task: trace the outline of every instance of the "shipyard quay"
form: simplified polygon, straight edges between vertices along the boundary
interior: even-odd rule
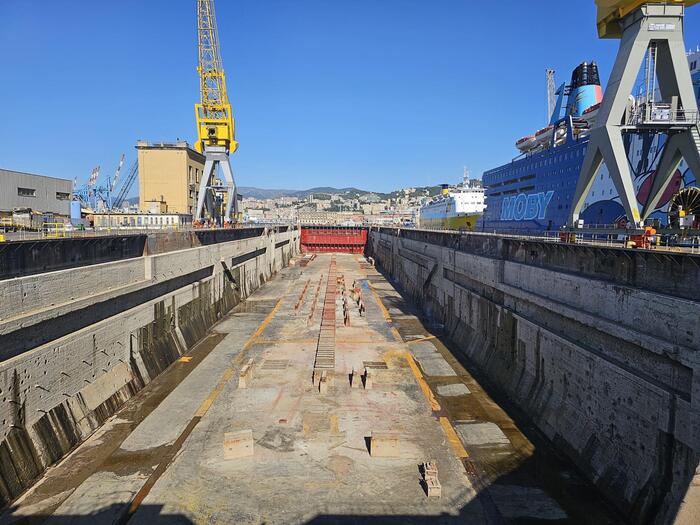
[[[483,3],[447,0],[439,5],[394,1],[153,0],[139,3],[46,3],[0,2],[0,67],[9,74],[0,87],[4,108],[0,153],[0,525],[232,524],[237,525],[533,525],[700,525],[700,183],[700,0],[583,0],[563,10],[559,1]]]

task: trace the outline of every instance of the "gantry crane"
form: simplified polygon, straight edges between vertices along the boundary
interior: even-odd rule
[[[621,38],[622,34],[622,28],[621,23],[625,17],[638,9],[645,4],[662,3],[686,6],[691,6],[700,2],[700,0],[595,0],[597,11],[597,23],[598,33],[600,38]]]
[[[205,166],[200,183],[195,220],[200,223],[208,217],[214,219],[214,191],[224,190],[226,197],[226,207],[224,217],[226,224],[232,220],[232,212],[237,219],[238,214],[237,192],[230,163],[229,155],[235,152],[238,146],[235,140],[235,126],[226,87],[226,82],[220,52],[216,19],[213,0],[197,0],[198,26],[198,71],[200,79],[201,102],[195,105],[198,138],[195,148],[205,155]],[[217,166],[220,166],[224,179],[224,186],[215,185]]]
[[[685,8],[697,4],[700,0],[595,0],[597,8],[597,25],[600,38],[619,38],[621,42],[616,59],[589,141],[575,193],[569,221],[574,227],[580,224],[579,216],[600,167],[604,161],[617,191],[628,220],[633,228],[639,228],[655,208],[679,164],[683,158],[694,173],[700,173],[700,117],[685,53],[683,30]],[[653,133],[664,134],[668,137],[655,174],[649,194],[640,213],[622,133]],[[651,91],[640,100],[633,100],[630,96],[645,57],[649,64]],[[655,88],[657,81],[659,89],[657,95]]]

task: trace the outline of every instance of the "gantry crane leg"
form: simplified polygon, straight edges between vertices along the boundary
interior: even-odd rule
[[[621,28],[621,41],[618,53],[589,142],[574,197],[570,218],[570,225],[576,226],[586,198],[602,162],[606,164],[627,216],[633,227],[641,227],[644,218],[651,212],[670,181],[682,154],[691,167],[700,166],[700,157],[696,143],[700,141],[696,125],[690,125],[691,117],[697,120],[697,106],[684,49],[683,28],[684,6],[654,3],[642,5],[619,21]],[[680,111],[673,118],[688,119],[675,128],[660,123],[659,128],[648,122],[630,122],[627,113],[629,98],[642,63],[651,44],[656,51],[657,73],[660,93],[665,101],[676,99]],[[651,131],[670,134],[644,212],[640,214],[632,176],[622,138],[623,128],[625,132]]]
[[[217,146],[205,146],[204,152],[205,158],[205,164],[199,189],[197,206],[195,218],[199,221],[205,220],[207,211],[209,217],[214,218],[213,199],[207,199],[214,182],[217,167],[220,165],[224,180],[224,188],[227,198],[226,207],[224,215],[224,222],[230,222],[233,217],[238,217],[238,211],[237,192],[229,157],[225,147]],[[232,217],[232,210],[234,214]]]

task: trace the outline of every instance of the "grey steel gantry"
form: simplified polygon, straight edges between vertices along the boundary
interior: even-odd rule
[[[214,207],[215,197],[212,193],[218,190],[226,193],[227,197],[226,207],[223,217],[225,222],[230,221],[233,213],[233,217],[238,218],[239,210],[237,189],[234,180],[228,150],[223,146],[216,146],[204,145],[205,164],[200,183],[195,219],[202,220],[205,216],[205,210],[209,212],[210,217],[215,218]],[[221,167],[225,184],[221,186],[215,186],[217,165]]]
[[[654,209],[683,158],[694,173],[700,173],[700,134],[698,130],[698,109],[686,56],[683,32],[685,6],[653,3],[644,4],[620,19],[621,41],[616,60],[594,125],[590,132],[590,138],[576,189],[569,222],[574,227],[578,222],[581,211],[601,164],[605,162],[629,221],[638,229]],[[647,200],[640,214],[622,134],[648,132],[664,133],[669,135]],[[630,105],[630,96],[643,61],[648,54],[654,65],[659,88],[660,102],[647,94],[647,100]],[[654,93],[655,80],[652,72],[651,85]]]

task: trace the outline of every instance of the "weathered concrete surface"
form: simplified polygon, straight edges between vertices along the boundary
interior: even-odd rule
[[[0,282],[3,300],[0,306],[0,463],[0,501],[6,503],[12,500],[46,469],[91,434],[128,399],[139,391],[206,335],[209,328],[241,301],[286,265],[292,256],[298,252],[298,231],[275,232],[266,230],[259,236],[182,250],[10,279]]]
[[[633,521],[664,523],[689,519],[697,521],[693,504],[700,497],[698,484],[693,482],[700,457],[700,305],[700,260],[698,256],[562,245],[479,235],[460,235],[384,229],[371,231],[368,250],[378,263],[435,322],[441,323],[468,363],[475,365],[505,395]]]
[[[212,229],[172,231],[155,230],[147,233],[130,233],[49,239],[22,240],[0,243],[0,280],[114,261],[122,261],[128,258],[159,254],[232,241],[258,237],[264,232],[263,226],[234,229]],[[287,232],[288,226],[279,226],[272,229],[277,233]]]

